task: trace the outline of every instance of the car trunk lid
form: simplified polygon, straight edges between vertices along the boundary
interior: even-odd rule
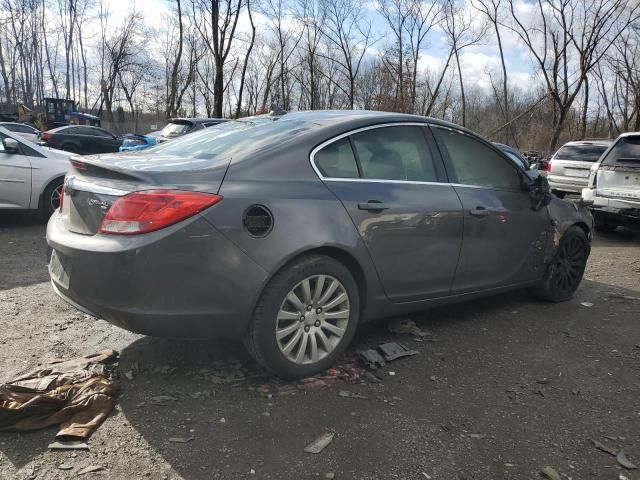
[[[599,196],[636,201],[640,200],[640,135],[631,135],[621,137],[602,160],[596,175],[596,194]]]
[[[230,162],[230,158],[225,160],[198,159],[178,157],[171,155],[151,155],[143,153],[123,155],[105,155],[90,157],[71,157],[72,170],[66,176],[62,212],[65,227],[72,232],[85,235],[93,235],[97,233],[104,218],[112,205],[119,197],[135,191],[155,189],[196,191],[210,193],[218,193]]]

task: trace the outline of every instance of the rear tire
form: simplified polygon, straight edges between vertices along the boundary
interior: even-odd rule
[[[344,265],[330,257],[312,254],[293,261],[271,279],[258,301],[251,324],[244,338],[246,348],[256,361],[280,377],[288,379],[300,378],[316,374],[329,368],[345,350],[353,338],[359,318],[359,306],[360,302],[358,288],[352,275]]]
[[[615,231],[619,224],[605,214],[598,212],[592,212],[594,220],[594,226],[597,231],[602,232],[609,233]]]
[[[44,221],[47,221],[52,214],[59,206],[64,180],[65,179],[61,178],[55,180],[48,185],[43,194],[41,208],[41,215]]]
[[[542,281],[532,289],[532,294],[536,297],[545,301],[556,302],[565,301],[572,297],[581,282],[590,250],[589,244],[586,234],[580,227],[571,226],[562,237],[555,256],[549,265]]]

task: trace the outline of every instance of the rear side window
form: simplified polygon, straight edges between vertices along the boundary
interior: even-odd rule
[[[85,130],[87,130],[87,134],[93,136],[108,138],[112,138],[112,136],[109,132],[97,128],[93,128],[85,127]]]
[[[314,159],[317,168],[324,177],[339,178],[358,178],[359,175],[355,158],[348,138],[343,138],[326,146],[315,154]]]
[[[560,160],[580,161],[591,162],[596,162],[606,149],[607,145],[565,145],[559,149],[553,158]]]
[[[446,148],[459,184],[511,190],[520,190],[520,179],[516,168],[512,162],[484,144],[468,135],[447,129],[435,127],[432,131]]]
[[[354,148],[361,166],[363,178],[408,181],[421,181],[432,182],[437,180],[433,161],[421,127],[415,126],[390,126],[365,131],[351,135]]]
[[[615,166],[618,161],[631,161],[640,162],[640,135],[638,136],[621,137],[603,160],[602,164],[604,165]]]

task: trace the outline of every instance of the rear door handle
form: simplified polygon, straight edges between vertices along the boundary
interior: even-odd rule
[[[378,212],[383,211],[390,208],[380,201],[371,200],[365,203],[358,203],[358,209],[360,210],[364,210]]]
[[[469,213],[474,216],[489,216],[491,212],[484,207],[480,206],[475,209],[470,210]]]

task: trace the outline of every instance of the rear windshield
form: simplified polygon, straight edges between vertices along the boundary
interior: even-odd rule
[[[607,145],[565,145],[559,149],[555,156],[556,159],[565,160],[591,162],[596,162],[602,154],[607,149]]]
[[[621,137],[603,160],[603,165],[615,165],[617,160],[640,160],[640,135],[638,136]]]
[[[159,145],[148,150],[150,152],[160,152],[164,154],[201,159],[211,159],[220,154],[230,155],[247,147],[254,149],[267,146],[280,144],[317,125],[307,121],[281,119],[277,120],[258,118],[252,120],[230,121],[198,131],[192,134]]]
[[[162,131],[162,135],[181,135],[187,133],[192,127],[192,123],[170,123],[164,127]]]

